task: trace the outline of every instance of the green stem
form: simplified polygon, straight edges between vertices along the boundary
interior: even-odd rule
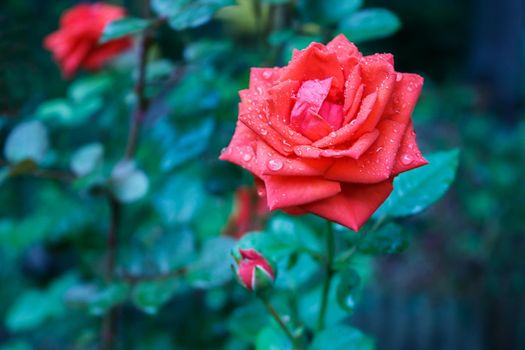
[[[260,299],[266,307],[268,311],[276,321],[289,339],[292,343],[294,349],[297,350],[302,350],[302,348],[298,339],[292,333],[288,328],[285,323],[280,316],[271,303],[268,298],[259,296]]]
[[[332,265],[333,261],[334,253],[334,240],[333,225],[331,221],[327,221],[326,244],[325,276],[324,280],[319,313],[317,327],[318,333],[324,329],[325,321],[326,310],[328,301],[328,296],[332,279],[334,272]]]

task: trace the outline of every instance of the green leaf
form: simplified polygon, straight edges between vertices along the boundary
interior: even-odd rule
[[[44,158],[49,147],[48,134],[44,125],[38,121],[29,121],[20,124],[15,127],[8,136],[5,144],[4,153],[8,161],[15,164],[28,159],[32,160],[36,163],[40,163]]]
[[[337,287],[336,294],[337,301],[340,307],[347,312],[352,313],[354,309],[356,302],[356,291],[360,284],[360,280],[359,276],[355,270],[350,268],[345,270],[341,272],[341,279]]]
[[[84,176],[92,172],[96,168],[101,165],[102,160],[104,151],[103,146],[99,143],[92,143],[82,147],[74,153],[71,159],[70,167],[75,174],[80,177]]]
[[[193,220],[203,204],[205,197],[205,193],[199,175],[193,171],[188,170],[184,170],[170,177],[165,185],[156,197],[154,204],[161,217],[166,224],[180,224],[187,223]]]
[[[69,101],[65,99],[52,99],[54,100],[49,100],[40,104],[35,114],[36,118],[44,121],[53,120],[57,120],[62,122],[71,120],[73,117],[73,109]]]
[[[215,123],[213,118],[205,118],[197,121],[192,121],[191,126],[184,129],[179,127],[174,130],[165,124],[160,124],[156,130],[166,136],[158,139],[163,143],[164,155],[161,162],[161,170],[168,171],[185,162],[196,157],[205,150],[214,129]],[[185,150],[176,152],[173,150]]]
[[[132,299],[135,305],[148,314],[153,314],[157,313],[158,309],[170,299],[176,291],[179,284],[175,279],[164,279],[166,280],[150,281],[141,282],[134,287],[132,294]]]
[[[234,240],[228,237],[216,237],[205,242],[199,256],[198,260],[191,264],[188,268],[187,278],[191,285],[197,288],[210,288],[218,286],[227,282],[232,279],[231,266],[233,262],[231,258],[231,252],[234,245]]]
[[[258,335],[256,341],[256,350],[292,350],[293,348],[292,344],[283,331],[275,326],[268,326],[261,330]]]
[[[286,4],[290,2],[290,0],[258,0],[262,3],[270,4],[274,5],[281,4]]]
[[[109,41],[131,35],[142,31],[147,28],[151,25],[151,21],[146,19],[134,18],[129,17],[110,22],[104,29],[103,33],[100,39],[100,43],[105,43]]]
[[[180,0],[176,1],[170,0],[153,0],[152,3],[153,8],[160,16],[168,18],[168,22],[173,29],[180,30],[199,26],[209,21],[220,8],[234,4],[234,0]]]
[[[268,324],[268,319],[267,312],[260,301],[256,300],[255,302],[237,307],[233,310],[228,320],[227,325],[230,332],[235,335],[235,337],[243,340],[249,342],[256,338],[260,330]]]
[[[192,230],[183,227],[182,229],[168,232],[160,236],[155,243],[153,250],[152,259],[154,259],[156,266],[161,273],[166,273],[182,267],[191,262],[194,257],[195,251],[195,241]]]
[[[5,344],[0,346],[0,350],[32,350],[33,348],[30,343],[24,340],[13,340]]]
[[[320,13],[327,23],[336,23],[352,15],[356,11],[363,5],[363,0],[347,0],[343,1],[337,0],[331,0],[327,1],[325,0],[323,1],[316,1],[320,6]]]
[[[103,100],[100,96],[94,95],[89,96],[89,98],[76,101],[70,101],[63,99],[56,99],[44,102],[40,105],[35,114],[37,119],[51,123],[68,126],[81,124],[83,122],[101,108],[103,104]],[[75,92],[75,94],[81,95],[81,92]]]
[[[373,255],[396,254],[405,250],[409,244],[409,239],[400,226],[393,223],[388,223],[377,230],[366,235],[358,246],[358,250],[363,253]]]
[[[71,99],[76,102],[84,101],[90,98],[98,97],[102,95],[108,91],[112,88],[112,80],[110,75],[106,74],[98,74],[96,75],[92,75],[75,80],[71,85],[68,90],[68,94]]]
[[[27,331],[36,328],[49,319],[61,316],[65,313],[64,296],[67,290],[77,283],[78,277],[73,274],[68,274],[53,282],[47,290],[29,290],[20,295],[9,309],[6,318],[5,323],[8,329],[13,332]]]
[[[277,214],[267,223],[267,229],[260,233],[256,232],[250,233],[242,237],[236,247],[246,249],[253,248],[259,251],[264,255],[276,261],[282,259],[295,252],[314,252],[319,253],[322,249],[320,238],[316,233],[315,229],[304,222],[302,218],[294,217],[285,215]]]
[[[401,174],[393,180],[394,190],[387,200],[379,209],[374,216],[376,217],[386,216],[391,217],[400,217],[417,214],[433,204],[445,194],[453,181],[457,170],[459,157],[459,150],[455,150],[434,153],[427,156],[429,164],[417,169],[412,170]]]
[[[116,198],[122,202],[127,203],[133,202],[143,197],[147,192],[149,185],[149,180],[143,171],[136,168],[134,161],[122,161],[116,165],[112,172],[110,183],[112,191]]]
[[[94,295],[89,302],[89,312],[94,315],[103,315],[110,309],[114,306],[118,304],[123,302],[127,298],[129,290],[129,286],[123,283],[113,283],[100,291]]]
[[[369,8],[355,13],[340,22],[339,29],[341,31],[347,36],[350,41],[357,42],[361,42],[369,40],[384,38],[396,32],[401,26],[401,22],[395,14],[388,10],[380,8]]]
[[[321,24],[334,24],[350,16],[363,5],[363,0],[347,0],[343,1],[337,0],[325,0],[321,1],[315,0],[299,0],[299,7],[303,14],[305,16]]]
[[[339,325],[333,327],[327,328],[316,336],[309,350],[371,350],[375,349],[374,341],[357,329],[346,325]]]

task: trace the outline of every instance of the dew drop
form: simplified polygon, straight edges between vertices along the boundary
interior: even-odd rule
[[[403,76],[403,74],[401,73],[397,73],[396,77],[396,81],[399,82],[402,80]]]
[[[271,78],[272,74],[272,72],[270,71],[264,71],[262,75],[263,75],[263,78],[267,79]]]
[[[411,92],[413,91],[413,88],[410,86],[408,86],[407,89],[410,93]]]
[[[401,157],[401,163],[405,165],[408,165],[412,163],[413,161],[413,157],[411,155],[407,154],[406,154]]]
[[[246,153],[244,154],[242,159],[246,162],[250,161],[252,159],[252,155],[250,153]]]
[[[283,167],[283,162],[279,159],[270,159],[267,164],[268,169],[272,170],[273,171],[278,171],[282,169]]]
[[[266,136],[268,133],[269,132],[265,129],[261,129],[260,132],[260,133],[262,136]]]

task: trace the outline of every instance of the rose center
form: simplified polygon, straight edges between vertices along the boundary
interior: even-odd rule
[[[342,126],[343,120],[343,105],[327,100],[332,84],[332,78],[328,78],[323,80],[309,80],[304,82],[299,89],[297,95],[297,99],[290,116],[290,127],[299,132],[311,140],[315,141],[327,135],[331,132],[337,130]]]

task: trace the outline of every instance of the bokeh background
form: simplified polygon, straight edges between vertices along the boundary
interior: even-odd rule
[[[457,179],[446,197],[421,215],[405,220],[404,225],[412,237],[410,246],[404,253],[380,258],[374,264],[374,274],[352,319],[356,326],[376,338],[379,349],[525,349],[525,187],[522,180],[525,175],[525,78],[525,2],[518,0],[445,0],[395,1],[365,0],[365,7],[385,7],[397,14],[403,26],[394,36],[359,44],[363,52],[393,52],[397,71],[419,73],[426,78],[421,100],[413,116],[422,153],[458,147],[462,150]],[[6,125],[31,112],[44,100],[66,95],[68,86],[42,45],[43,37],[55,30],[61,12],[77,2],[61,0],[2,0],[0,8],[0,125]],[[48,241],[35,239],[15,253],[10,253],[10,243],[0,236],[3,254],[0,258],[0,315],[4,315],[21,286],[45,286],[75,261],[73,245],[93,251],[98,245],[85,236]],[[230,65],[231,73],[237,80],[229,84],[224,74],[220,78],[231,97],[223,113],[234,114],[236,91],[248,82],[246,72],[240,74],[260,51],[258,42],[246,34],[246,28],[227,28],[230,42],[243,47],[237,66]],[[0,218],[11,217],[23,218],[36,208],[32,197],[37,184],[28,180],[14,180],[0,187]],[[160,33],[159,48],[164,56],[176,62],[182,59],[184,46],[192,36],[205,35],[212,37],[221,23],[212,23],[201,28],[195,33],[183,33],[178,37]],[[0,324],[0,344],[9,342],[17,337]],[[127,0],[119,3],[140,14],[139,1]],[[216,146],[223,147],[228,134],[227,129]],[[5,138],[6,128],[0,128],[0,140]],[[175,306],[185,304],[181,297],[173,302]],[[169,315],[161,324],[169,329]],[[51,190],[48,200],[55,201]],[[282,64],[286,59],[278,58],[277,63]],[[40,348],[53,349],[52,344]]]

